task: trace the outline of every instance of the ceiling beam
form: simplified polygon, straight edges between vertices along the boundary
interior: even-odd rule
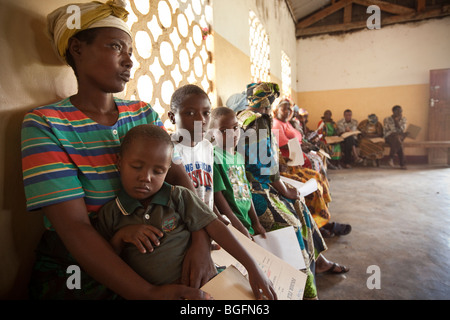
[[[285,0],[285,2],[287,6],[291,16],[294,22],[295,25],[297,22],[295,17],[294,10],[293,11],[291,0]]]
[[[352,19],[352,4],[348,4],[348,5],[344,7],[344,11],[343,22],[346,23],[350,23]]]
[[[415,12],[415,9],[399,5],[398,5],[384,1],[364,0],[353,0],[353,3],[368,7],[372,5],[375,5],[379,7],[381,11],[384,11],[393,14],[402,15],[407,14],[411,14]]]
[[[419,12],[424,12],[426,9],[426,0],[416,0],[416,11]]]
[[[297,24],[297,29],[305,28],[308,27],[324,18],[333,13],[339,10],[352,3],[352,0],[341,0],[337,2],[334,2],[332,5],[325,8],[312,15],[301,21]]]
[[[450,15],[450,5],[445,5],[440,8],[427,10],[423,12],[418,12],[414,11],[414,13],[402,15],[398,15],[384,18],[381,21],[381,27],[398,23],[402,23],[409,22],[418,21],[426,19],[443,17]],[[357,22],[352,22],[333,25],[322,26],[316,27],[312,27],[301,29],[297,29],[296,34],[297,37],[305,37],[338,32],[345,32],[359,29],[363,29],[367,27],[366,21],[359,21]]]

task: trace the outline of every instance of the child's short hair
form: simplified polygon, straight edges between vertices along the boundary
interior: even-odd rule
[[[209,101],[209,97],[205,91],[201,88],[196,85],[190,84],[181,87],[176,90],[173,94],[171,98],[170,105],[170,109],[173,113],[174,112],[178,111],[182,104],[185,98],[186,97],[191,94],[202,95],[204,95]]]
[[[142,124],[144,125],[139,125],[129,130],[122,141],[119,154],[122,156],[132,141],[134,141],[140,138],[151,138],[166,144],[173,150],[173,144],[170,135],[161,127],[155,125],[149,124]]]
[[[212,129],[217,127],[218,119],[219,121],[220,117],[230,115],[235,115],[235,112],[231,109],[227,107],[217,107],[211,111],[209,128],[211,128]]]

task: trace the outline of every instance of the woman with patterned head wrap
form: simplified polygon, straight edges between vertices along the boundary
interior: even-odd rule
[[[237,113],[238,120],[243,132],[241,139],[237,147],[237,151],[242,153],[245,157],[247,177],[250,183],[255,210],[264,228],[268,231],[292,225],[296,231],[299,242],[307,268],[308,281],[305,290],[304,299],[317,299],[317,292],[314,279],[315,265],[320,270],[349,271],[346,267],[333,264],[324,258],[321,254],[327,247],[306,205],[300,201],[297,189],[285,184],[280,179],[278,156],[278,146],[272,130],[271,105],[279,95],[279,86],[274,83],[252,83],[247,86],[247,98],[249,102],[248,108]]]
[[[121,1],[109,1],[105,3],[93,2],[65,5],[48,15],[48,33],[58,56],[73,68],[77,77],[78,89],[76,94],[56,103],[33,109],[25,115],[22,127],[22,159],[23,175],[28,211],[43,209],[46,229],[37,249],[37,254],[30,285],[30,298],[35,299],[113,299],[119,296],[126,299],[171,299],[190,298],[195,299],[209,297],[199,290],[179,285],[167,287],[157,287],[145,281],[121,259],[95,229],[95,214],[102,205],[116,197],[116,192],[120,189],[119,174],[116,164],[121,140],[129,129],[135,126],[148,123],[163,126],[159,117],[149,104],[139,101],[128,101],[115,98],[113,94],[122,91],[130,78],[132,46],[132,38],[125,22],[128,14]],[[210,241],[201,234],[197,234],[193,240],[195,254],[191,259],[200,260],[210,256]],[[189,188],[193,185],[182,167],[172,165],[167,179],[170,184],[181,184]],[[67,268],[72,265],[79,266],[80,290],[71,290],[66,283],[68,279]],[[69,22],[79,13],[80,22],[74,29]],[[192,275],[199,283],[189,283],[196,288],[206,280]],[[215,272],[207,272],[208,279]]]

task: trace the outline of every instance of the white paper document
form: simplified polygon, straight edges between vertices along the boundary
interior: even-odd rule
[[[288,263],[296,269],[298,270],[305,269],[306,267],[299,243],[293,227],[292,226],[272,231],[266,233],[266,237],[265,239],[260,235],[254,236],[254,241],[262,247],[274,254],[281,259]]]
[[[328,145],[329,144],[336,144],[344,141],[345,140],[341,137],[337,136],[329,136],[325,137],[325,139]]]
[[[370,138],[369,140],[374,143],[385,143],[385,139],[381,137],[376,137],[378,138]]]
[[[244,247],[248,251],[258,264],[262,270],[272,282],[275,291],[279,300],[302,300],[307,277],[305,273],[295,268],[272,253],[262,247],[247,237],[230,225],[228,227],[233,234]],[[213,250],[211,254],[214,263],[220,266],[234,266],[243,274],[247,277],[247,273],[244,267],[232,256],[223,249],[218,250]],[[219,296],[215,299],[220,300]]]
[[[303,152],[301,148],[301,144],[297,138],[295,138],[288,141],[289,156],[290,160],[286,163],[290,166],[302,166],[304,163],[304,159]]]
[[[282,176],[281,175],[281,180],[286,183],[287,183],[296,188],[300,191],[300,196],[304,197],[316,191],[317,191],[318,187],[317,182],[315,179],[311,179],[304,183],[298,181]]]
[[[326,152],[324,150],[320,149],[319,152],[319,154],[323,155],[325,158],[326,156],[326,158],[331,160],[331,159],[330,155]]]
[[[358,130],[354,131],[352,131],[343,133],[341,136],[341,137],[345,139],[345,138],[355,135],[361,134],[362,133]]]
[[[223,271],[213,278],[200,289],[208,293],[216,300],[257,300],[253,293],[252,289],[248,280],[241,272],[231,265],[229,266]]]

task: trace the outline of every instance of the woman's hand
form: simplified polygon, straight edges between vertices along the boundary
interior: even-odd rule
[[[288,184],[286,184],[280,179],[278,180],[273,182],[272,185],[280,194],[286,198],[293,200],[297,200],[300,199],[300,193],[297,189],[293,187]]]
[[[192,233],[192,242],[186,253],[183,263],[181,282],[184,285],[195,288],[200,288],[213,277],[218,274],[211,257],[211,241],[207,233],[202,229]]]
[[[295,188],[288,184],[285,184],[287,190],[285,194],[282,194],[287,198],[293,200],[298,200],[300,197],[300,192]]]
[[[150,225],[146,225],[143,224],[139,225],[129,225],[124,227],[117,231],[113,237],[110,242],[116,252],[120,252],[124,243],[130,243],[135,245],[141,253],[151,252],[154,250],[154,246],[159,246],[160,244],[159,239],[163,237],[165,233]]]

